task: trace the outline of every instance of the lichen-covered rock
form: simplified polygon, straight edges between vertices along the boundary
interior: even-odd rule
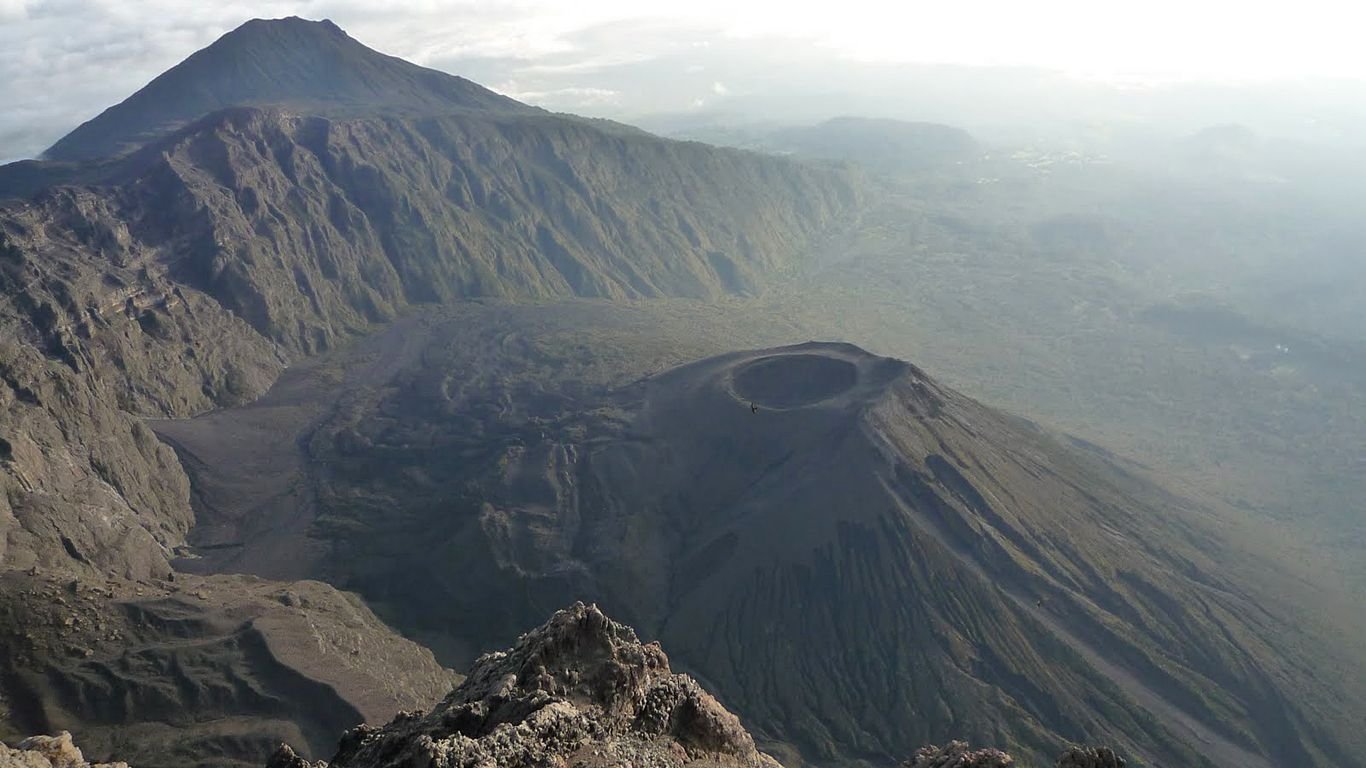
[[[671,672],[667,657],[657,644],[642,644],[632,629],[609,619],[596,607],[580,603],[556,613],[547,624],[522,636],[511,650],[486,654],[476,661],[467,680],[430,713],[404,713],[382,728],[362,726],[345,733],[331,768],[375,768],[417,765],[445,768],[484,766],[595,766],[599,765],[680,766],[702,761],[709,765],[778,768],[778,762],[759,751],[739,720],[689,677]],[[282,747],[267,768],[305,768],[310,765]]]
[[[0,768],[129,768],[128,764],[122,762],[92,764],[86,761],[80,749],[76,747],[69,732],[64,731],[55,736],[34,736],[21,741],[12,748],[0,743]]]

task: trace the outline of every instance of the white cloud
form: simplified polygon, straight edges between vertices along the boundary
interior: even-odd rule
[[[532,104],[552,109],[568,109],[592,107],[618,103],[622,97],[618,90],[589,87],[569,87],[550,90],[522,90],[516,81],[509,81],[492,87],[501,94]]]
[[[27,4],[26,0],[0,0],[0,22],[13,22],[22,20],[27,17]]]
[[[780,39],[802,43],[829,54],[871,61],[933,61],[966,64],[1028,64],[1105,77],[1262,77],[1328,75],[1366,78],[1366,49],[1356,37],[1366,25],[1366,6],[1335,0],[1299,0],[1294,4],[1253,0],[1150,0],[1140,5],[1074,0],[960,0],[956,2],[849,0],[837,4],[793,3],[788,0],[507,0],[411,0],[402,4],[361,0],[0,0],[0,159],[33,154],[80,122],[130,94],[152,77],[248,18],[290,15],[332,19],[368,46],[424,64],[453,69],[496,59],[544,69],[542,75],[585,77],[569,86],[591,88],[593,71],[685,51],[704,51],[738,39]],[[529,90],[549,93],[567,84],[558,80],[553,86],[534,85]],[[515,67],[504,67],[493,79],[519,76]],[[736,81],[713,66],[733,87]]]
[[[729,94],[729,90],[725,84],[719,81],[715,81],[712,85],[712,91],[714,95],[723,96]]]

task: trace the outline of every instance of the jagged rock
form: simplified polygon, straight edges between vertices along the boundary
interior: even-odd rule
[[[0,743],[0,768],[130,768],[125,762],[92,764],[86,761],[80,749],[76,747],[69,732],[64,731],[55,736],[34,736],[21,741],[13,749]]]
[[[688,676],[672,673],[666,655],[656,643],[642,644],[632,629],[609,619],[596,607],[578,603],[555,614],[545,625],[522,636],[513,649],[480,656],[466,681],[430,713],[403,713],[382,729],[362,725],[345,733],[331,768],[373,768],[416,765],[450,768],[458,766],[593,766],[598,765],[679,766],[703,760],[712,765],[780,768],[775,760],[760,752],[738,720]],[[303,768],[308,765],[284,747],[272,759],[268,768]]]
[[[974,750],[965,742],[954,741],[943,747],[934,746],[924,747],[918,750],[912,759],[904,764],[904,768],[1005,768],[1015,765],[1013,757],[999,750],[990,748]]]
[[[954,741],[943,747],[932,746],[920,748],[911,759],[903,764],[903,768],[1006,768],[1017,765],[1012,756],[997,749],[991,748],[974,750],[966,742]],[[1087,747],[1071,746],[1057,760],[1057,768],[1124,768],[1127,762],[1108,747]]]
[[[266,768],[326,768],[326,763],[322,761],[316,762],[310,762],[301,757],[288,744],[281,744],[280,746],[267,763]]]
[[[1058,758],[1057,768],[1124,768],[1126,761],[1115,753],[1112,749],[1104,747],[1095,748],[1072,746]]]

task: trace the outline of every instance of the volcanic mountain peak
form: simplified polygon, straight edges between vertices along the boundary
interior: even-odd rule
[[[539,111],[461,78],[422,67],[366,48],[329,20],[314,22],[292,17],[281,20],[250,20],[161,75],[139,91],[62,138],[45,153],[50,160],[83,161],[122,154],[219,109],[241,105],[284,105],[306,109],[315,114],[348,114],[372,112],[379,109],[397,113],[439,114],[459,111],[532,112]]]

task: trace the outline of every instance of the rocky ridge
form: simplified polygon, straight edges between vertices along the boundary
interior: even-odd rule
[[[641,643],[632,629],[609,618],[595,605],[575,604],[554,614],[546,624],[521,636],[512,649],[486,654],[476,661],[465,682],[429,713],[404,713],[384,727],[360,727],[346,732],[331,763],[305,761],[283,744],[265,768],[396,768],[417,765],[445,768],[484,766],[730,766],[752,768],[782,768],[774,758],[759,751],[740,721],[689,676],[672,672],[667,656],[657,643]],[[974,750],[962,742],[921,749],[903,768],[1006,768],[1015,764],[1012,756],[995,749]],[[1125,762],[1108,749],[1071,747],[1058,760],[1058,768],[1123,768]]]
[[[486,654],[476,661],[465,682],[429,713],[404,713],[382,728],[361,726],[345,733],[330,768],[371,768],[425,765],[435,768],[528,765],[593,766],[619,765],[664,766],[703,765],[754,768],[780,768],[776,761],[759,751],[739,720],[687,675],[672,673],[666,653],[656,643],[642,644],[632,629],[609,619],[596,607],[578,603],[554,614],[546,624],[522,636],[511,650]],[[285,746],[270,762],[270,768],[302,768],[309,765]]]

